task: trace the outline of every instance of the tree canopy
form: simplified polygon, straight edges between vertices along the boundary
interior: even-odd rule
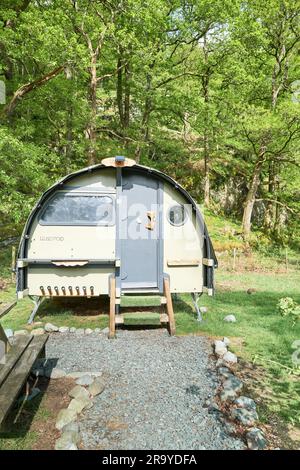
[[[187,188],[197,200],[211,210],[239,221],[244,238],[251,239],[251,230],[258,229],[270,239],[280,243],[300,243],[300,177],[300,81],[299,77],[300,19],[300,0],[294,0],[114,0],[2,0],[0,7],[0,79],[6,90],[6,103],[1,104],[0,141],[0,226],[23,224],[33,202],[54,180],[75,169],[100,162],[103,157],[123,154],[147,165],[156,167],[170,174]]]

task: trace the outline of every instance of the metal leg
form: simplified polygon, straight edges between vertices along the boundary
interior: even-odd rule
[[[32,323],[39,308],[44,299],[44,297],[30,297],[30,298],[34,304],[34,306],[28,321],[28,324],[30,324]]]
[[[193,303],[196,310],[197,316],[197,321],[202,322],[200,321],[204,321],[203,320],[200,309],[198,305],[199,300],[202,294],[203,293],[193,293],[195,292],[191,293]]]

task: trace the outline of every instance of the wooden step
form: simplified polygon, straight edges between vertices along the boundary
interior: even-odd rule
[[[163,303],[166,303],[165,299],[166,298],[161,296],[155,295],[122,295],[120,301],[121,308],[122,307],[152,307],[159,306]]]
[[[124,324],[130,325],[128,324],[136,325],[134,324],[145,325],[159,325],[160,323],[160,314],[155,312],[142,312],[138,311],[140,312],[127,312],[123,314],[124,322]]]

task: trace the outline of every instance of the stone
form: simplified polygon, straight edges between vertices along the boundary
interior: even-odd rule
[[[230,341],[229,338],[225,337],[223,337],[223,343],[228,347],[230,345]]]
[[[68,408],[69,409],[64,409],[60,411],[57,417],[56,423],[55,427],[59,430],[63,429],[64,427],[75,420],[77,415],[76,411]]]
[[[223,402],[231,402],[235,400],[238,394],[239,393],[232,389],[225,389],[220,392],[220,400]]]
[[[234,425],[230,423],[226,422],[223,423],[225,431],[228,435],[232,435],[231,436],[236,434],[236,430]]]
[[[93,379],[91,375],[85,375],[80,377],[76,380],[76,384],[78,385],[82,385],[87,386],[92,384],[93,383]]]
[[[224,355],[222,359],[226,362],[232,364],[238,363],[237,362],[237,356],[233,353],[229,351],[227,351]]]
[[[227,378],[223,384],[223,389],[220,394],[220,399],[222,402],[227,401],[234,401],[236,398],[238,394],[242,389],[243,388],[243,384],[238,378],[233,375],[231,377]]]
[[[17,330],[14,332],[14,336],[26,335],[30,333],[28,331],[23,329],[24,330]]]
[[[14,336],[13,330],[11,329],[5,329],[4,331],[6,335],[7,338],[10,338]]]
[[[70,333],[75,333],[76,332],[76,328],[74,327],[70,327]]]
[[[102,334],[104,334],[105,335],[109,333],[109,329],[107,326],[106,328],[102,329]]]
[[[249,288],[248,290],[247,288],[247,293],[250,294],[257,292],[256,291],[256,289],[254,288]]]
[[[51,323],[46,323],[44,327],[45,331],[49,333],[54,332],[58,332],[59,330],[59,328],[55,325],[54,325]]]
[[[248,448],[252,450],[262,450],[266,448],[267,446],[267,441],[262,431],[258,428],[253,427],[249,430],[246,435],[246,439]]]
[[[85,328],[78,328],[77,330],[76,328],[75,334],[79,336],[80,335],[84,335],[85,330],[83,329]]]
[[[230,370],[226,367],[219,367],[218,369],[218,373],[220,374],[222,378],[229,378],[233,376],[233,375]]]
[[[223,357],[226,354],[227,350],[226,346],[224,342],[219,340],[215,340],[214,345],[214,350],[215,354],[219,357]]]
[[[81,397],[83,398],[76,398],[72,399],[68,407],[68,409],[73,410],[77,413],[75,414],[80,414],[84,409],[91,408],[93,405],[92,401],[88,398]]]
[[[236,322],[236,318],[235,316],[231,314],[232,315],[229,315],[225,316],[223,320],[226,322]]]
[[[258,416],[255,410],[248,410],[244,408],[233,408],[231,411],[231,417],[245,426],[253,426],[256,420],[257,421],[258,420]]]
[[[216,368],[218,368],[226,366],[225,361],[224,363],[223,358],[218,358],[217,362],[216,363]]]
[[[51,379],[57,379],[62,378],[66,376],[66,372],[64,370],[57,368],[53,368],[51,369],[46,369],[45,372],[45,376]]]
[[[199,308],[200,312],[203,313],[207,313],[208,309],[207,307],[203,306]]]
[[[77,450],[77,445],[80,441],[80,437],[78,433],[75,433],[71,431],[67,431],[62,433],[61,437],[56,441],[55,446],[55,450]]]
[[[243,382],[239,379],[233,375],[230,377],[223,383],[223,388],[226,389],[232,389],[238,392],[240,392],[243,388]]]
[[[93,382],[88,388],[89,393],[94,397],[102,393],[105,388],[105,384],[104,381],[99,378],[96,378]]]
[[[99,334],[101,333],[101,329],[99,328],[95,328],[94,333]]]
[[[68,432],[74,432],[79,434],[80,432],[80,427],[78,422],[74,421],[72,421],[64,426],[61,431],[63,432],[61,433]]]
[[[87,372],[69,372],[68,374],[67,372],[67,377],[69,377],[73,379],[76,379],[80,377],[84,376],[88,374]]]
[[[63,327],[59,327],[58,331],[63,334],[68,333],[70,330],[70,328],[66,326],[61,326]]]
[[[254,400],[248,397],[244,396],[240,396],[240,397],[236,399],[234,403],[240,408],[245,408],[249,410],[256,410],[256,404]]]
[[[69,396],[72,398],[85,398],[89,399],[89,392],[83,387],[79,385],[74,386],[76,387],[71,388],[73,389],[69,392]]]
[[[95,372],[83,371],[85,372],[71,372],[66,375],[71,378],[76,379],[89,375],[93,377],[98,377],[102,376],[102,372],[99,371]]]
[[[90,328],[86,328],[85,330],[85,334],[88,335],[93,333],[93,330]]]
[[[31,331],[31,335],[36,336],[42,335],[45,334],[45,330],[42,328],[38,328],[36,329],[35,329]]]

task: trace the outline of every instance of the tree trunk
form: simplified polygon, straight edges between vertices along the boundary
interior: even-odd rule
[[[142,118],[140,134],[140,140],[136,148],[135,153],[135,159],[138,164],[140,162],[141,154],[143,144],[149,139],[149,121],[150,115],[152,111],[152,101],[151,90],[152,78],[150,74],[147,75],[146,93],[143,116]]]
[[[124,127],[128,129],[130,122],[130,90],[131,70],[130,63],[126,61],[125,68],[125,90],[124,111]]]
[[[123,73],[122,66],[122,58],[120,57],[118,58],[117,67],[118,71],[117,76],[117,94],[116,92],[117,98],[117,103],[119,115],[120,124],[123,129],[124,125],[124,120],[123,99],[123,82],[122,77]]]
[[[210,204],[210,171],[209,162],[210,164],[209,157],[209,149],[208,144],[209,146],[208,139],[207,131],[205,128],[204,143],[204,203],[205,207],[209,208]]]
[[[204,97],[205,107],[205,117],[204,128],[204,204],[208,209],[210,205],[210,162],[209,139],[209,130],[208,126],[209,114],[209,103],[210,99],[209,94],[209,88],[210,76],[207,68],[202,78],[202,84]],[[204,60],[206,67],[208,62],[208,54],[206,40],[206,36],[205,34],[203,44]]]
[[[96,162],[96,128],[97,106],[97,71],[96,67],[97,61],[97,55],[93,53],[91,66],[89,70],[90,74],[89,95],[90,109],[91,109],[89,122],[86,128],[86,134],[88,141],[89,139],[87,157],[88,161],[88,165],[94,165]]]
[[[266,149],[265,145],[263,145],[260,150],[254,169],[245,202],[242,223],[242,228],[245,239],[249,238],[251,230],[251,222],[253,210],[257,192],[259,186],[261,173]]]

